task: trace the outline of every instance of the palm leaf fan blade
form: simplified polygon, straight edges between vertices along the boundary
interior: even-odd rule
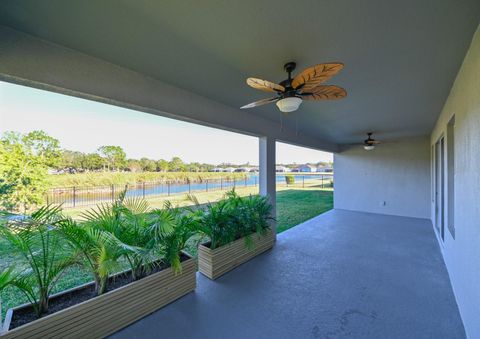
[[[284,92],[285,88],[284,87],[280,85],[266,80],[255,78],[247,78],[246,83],[251,87],[260,90],[268,92],[276,93],[277,92]]]
[[[313,88],[326,81],[343,69],[343,63],[323,63],[308,68],[303,71],[295,77],[292,81],[292,87],[302,92],[311,92]]]
[[[338,86],[330,85],[319,85],[308,92],[303,92],[301,95],[303,100],[334,100],[341,99],[347,96],[346,90]]]
[[[280,99],[278,98],[267,98],[269,99],[264,99],[253,102],[243,106],[240,108],[243,109],[252,108],[260,106],[274,102],[275,102]]]

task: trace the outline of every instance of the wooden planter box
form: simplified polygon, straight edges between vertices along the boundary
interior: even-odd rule
[[[199,245],[198,252],[198,267],[200,272],[211,279],[215,279],[258,255],[273,247],[275,239],[275,237],[272,231],[268,230],[263,236],[257,233],[252,234],[253,247],[249,249],[245,245],[245,239],[242,238],[213,250],[205,244]]]
[[[190,258],[182,262],[182,272],[176,275],[168,268],[137,281],[132,282],[119,288],[57,312],[11,330],[0,335],[0,339],[15,338],[102,338],[119,330],[194,290],[196,286],[196,265],[194,259]],[[13,309],[13,313],[18,309],[22,307]]]

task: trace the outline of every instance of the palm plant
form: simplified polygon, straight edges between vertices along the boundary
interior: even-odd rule
[[[3,325],[2,316],[2,305],[1,292],[14,281],[15,277],[15,275],[13,272],[13,268],[9,268],[0,273],[0,335],[2,332]]]
[[[155,246],[159,251],[163,261],[169,265],[175,273],[181,272],[181,253],[185,248],[188,241],[197,233],[198,227],[198,219],[193,211],[187,208],[174,207],[168,200],[162,210],[154,210],[150,215],[153,221],[150,230],[152,238],[155,239]]]
[[[204,209],[199,212],[200,221],[198,224],[198,230],[210,239],[210,248],[214,249],[235,240],[236,232],[235,222],[232,216],[231,204],[226,200],[222,200],[216,203],[208,203]]]
[[[113,233],[117,230],[120,224],[121,202],[125,196],[125,192],[120,194],[120,198],[112,204],[100,204],[93,208],[85,212],[80,216],[85,220],[80,224],[70,218],[65,219],[59,226],[63,235],[68,241],[72,249],[79,254],[82,266],[88,269],[94,278],[95,288],[97,295],[103,294],[107,290],[108,277],[119,270],[120,266],[118,260],[127,249],[121,241],[116,238]]]
[[[99,295],[105,292],[107,285],[107,280],[110,273],[114,272],[117,266],[116,261],[119,256],[115,248],[115,243],[108,233],[90,226],[80,224],[71,219],[66,219],[60,225],[60,229],[63,235],[68,241],[73,251],[78,254],[81,261],[81,265],[90,271],[94,279],[96,293]]]
[[[62,225],[62,231],[74,248],[79,252],[84,259],[83,263],[91,272],[94,278],[96,293],[101,294],[107,290],[108,276],[120,270],[120,259],[125,258],[131,269],[132,279],[136,280],[144,276],[155,262],[155,241],[150,232],[151,221],[148,214],[149,210],[148,202],[140,198],[127,198],[124,190],[113,204],[102,204],[82,214],[83,223],[79,224],[70,219]]]
[[[259,195],[252,195],[248,197],[241,197],[233,190],[225,193],[225,199],[213,204],[209,202],[204,209],[199,211],[201,220],[198,224],[198,228],[201,233],[210,238],[210,248],[214,249],[240,238],[245,238],[247,247],[251,247],[251,235],[256,232],[263,234],[269,227],[269,221],[274,219],[271,216],[272,207],[267,198]],[[194,197],[189,199],[195,201]]]
[[[94,279],[95,286],[95,290],[98,295],[102,294],[107,290],[108,277],[120,269],[119,258],[127,251],[131,251],[130,247],[124,244],[111,233],[110,231],[115,229],[117,220],[112,208],[105,205],[100,205],[84,214],[85,222],[80,223],[68,218],[59,223],[59,228],[63,235],[68,241],[71,247],[78,255],[81,260],[81,264],[90,271]]]
[[[76,263],[75,256],[68,251],[66,243],[56,228],[57,224],[62,220],[61,208],[49,205],[42,207],[34,212],[29,217],[18,220],[8,220],[3,222],[0,232],[11,245],[25,260],[26,268],[12,280],[11,284],[19,288],[26,296],[32,305],[37,315],[40,316],[48,311],[48,304],[49,298],[58,280],[67,268]]]
[[[237,219],[237,224],[239,224],[238,233],[238,237],[244,237],[247,248],[253,246],[251,235],[254,233],[265,234],[266,230],[270,228],[270,221],[275,219],[271,216],[272,207],[267,197],[258,195],[251,195],[241,199],[236,205],[236,212],[235,216]]]
[[[149,214],[150,210],[147,200],[139,198],[127,198],[126,200],[123,196],[116,207],[117,217],[118,222],[115,224],[115,228],[110,231],[123,243],[130,246],[130,250],[124,251],[123,255],[129,264],[132,272],[132,279],[136,280],[144,276],[156,261],[158,255],[155,245],[155,239],[151,234],[152,220]]]
[[[127,251],[123,251],[123,255],[131,267],[132,277],[135,280],[144,276],[152,266],[162,262],[170,266],[177,273],[181,271],[181,252],[185,247],[187,242],[197,231],[195,219],[187,208],[174,207],[168,200],[164,204],[164,208],[151,211],[147,202],[140,198],[126,198],[122,193],[113,208],[115,219],[114,227],[109,228],[110,232],[125,245],[129,246]]]
[[[270,221],[275,219],[271,216],[272,210],[272,206],[269,202],[267,197],[258,195],[252,195],[240,199],[240,203],[236,207],[239,211],[238,215],[240,219],[239,221],[243,224],[242,230],[243,234],[257,232],[263,234],[270,226]]]

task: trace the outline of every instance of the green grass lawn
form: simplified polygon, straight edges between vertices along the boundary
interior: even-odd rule
[[[313,187],[303,189],[301,188],[294,188],[282,190],[277,193],[277,233],[280,233],[309,219],[333,208],[333,190],[329,189],[320,189]]]
[[[280,233],[313,217],[329,210],[333,208],[333,190],[328,188],[322,189],[317,186],[301,187],[290,187],[280,186],[277,190],[277,233]],[[91,277],[87,271],[75,267],[69,269],[59,281],[57,285],[56,292],[66,289],[91,281]],[[27,302],[25,296],[18,290],[12,287],[8,287],[2,293],[2,312],[5,313],[8,308]],[[7,267],[13,262],[20,262],[21,258],[15,255],[6,241],[0,238],[0,271]],[[216,192],[200,193],[196,194],[198,200],[202,203],[218,200],[222,197],[225,192],[218,191]],[[255,194],[258,193],[258,188],[254,187],[237,189],[237,193],[241,195]],[[184,196],[169,197],[175,203],[183,206],[189,203]],[[166,198],[158,198],[150,201],[152,207],[161,207]],[[75,217],[79,215],[84,209],[78,210],[66,210],[67,213]]]

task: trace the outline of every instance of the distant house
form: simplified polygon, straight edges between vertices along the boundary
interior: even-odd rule
[[[209,171],[212,172],[221,172],[225,171],[223,169],[219,167],[214,167],[216,168],[213,168]]]
[[[226,167],[228,168],[224,168],[223,171],[226,172],[232,173],[235,172],[235,168],[231,167]]]
[[[70,168],[58,169],[60,170],[54,169],[48,169],[48,174],[52,175],[69,174],[74,174],[81,171],[77,171],[77,169],[68,167]]]
[[[317,168],[318,167],[306,164],[298,167],[298,172],[306,173],[310,173],[318,171],[317,170]]]
[[[63,174],[64,172],[63,170],[49,169],[48,170],[48,174],[51,175]]]
[[[276,166],[276,172],[277,172],[281,173],[290,172],[290,169],[288,167],[282,166]]]
[[[330,166],[321,165],[317,167],[317,172],[329,173],[333,172],[333,168]]]
[[[241,168],[237,168],[233,171],[236,172],[250,172],[250,168],[248,167],[239,167]]]

